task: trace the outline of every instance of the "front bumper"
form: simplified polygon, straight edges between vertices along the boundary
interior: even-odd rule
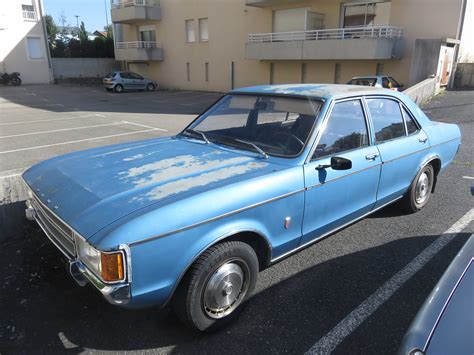
[[[66,257],[69,261],[69,270],[72,277],[80,286],[84,286],[88,283],[90,283],[101,292],[105,299],[112,304],[119,305],[127,304],[131,298],[131,286],[129,282],[123,282],[112,284],[107,284],[102,281],[77,258],[64,250],[50,227],[48,227],[45,216],[39,216],[38,213],[33,206],[30,201],[27,201],[27,209],[24,211],[27,219],[36,221],[50,240]]]

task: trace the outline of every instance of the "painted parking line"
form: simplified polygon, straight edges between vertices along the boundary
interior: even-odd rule
[[[77,127],[60,129],[45,131],[34,132],[19,134],[3,136],[0,136],[0,139],[18,137],[34,135],[51,133],[75,130],[93,128],[100,127],[118,125],[122,125],[127,123],[121,122],[114,122],[112,123],[102,124]]]
[[[42,120],[22,121],[10,122],[4,123],[0,123],[0,126],[12,125],[21,124],[25,124],[41,122],[59,121],[64,120],[69,120],[85,118],[96,117],[106,117],[106,116],[95,114],[87,114],[87,115],[71,117],[55,118]]]
[[[420,253],[408,264],[371,295],[307,351],[306,354],[329,354],[348,336],[363,322],[369,317],[381,306],[417,272],[424,266],[438,253],[447,245],[466,227],[474,220],[474,207],[462,217]]]
[[[165,132],[168,132],[168,130],[160,128],[150,126],[133,122],[127,121],[121,121],[124,123],[138,126],[151,129],[157,130]]]
[[[17,152],[22,151],[33,150],[51,147],[77,143],[88,141],[98,140],[102,139],[111,138],[129,135],[145,133],[160,130],[153,128],[155,129],[150,129],[138,131],[124,133],[104,136],[96,137],[89,138],[71,141],[64,142],[45,145],[30,147],[11,150],[5,151],[1,151],[0,154],[5,154]]]
[[[19,169],[9,170],[1,172],[0,173],[0,179],[3,179],[17,177],[21,175],[26,169],[27,168],[21,168]]]
[[[462,177],[463,179],[474,180],[474,177],[468,176],[464,176]]]

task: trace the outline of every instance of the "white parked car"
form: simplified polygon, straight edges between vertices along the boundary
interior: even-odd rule
[[[365,76],[355,77],[346,83],[349,85],[359,85],[377,87],[381,87],[397,91],[402,91],[404,85],[398,83],[393,77],[387,76],[379,76]]]

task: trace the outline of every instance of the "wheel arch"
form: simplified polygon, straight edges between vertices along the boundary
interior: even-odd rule
[[[428,165],[428,164],[432,166],[434,170],[434,176],[432,189],[431,193],[435,192],[435,188],[437,183],[437,179],[438,175],[441,170],[442,162],[441,163],[441,158],[437,155],[433,156],[428,159],[423,163],[422,167]]]
[[[165,306],[170,302],[183,279],[194,263],[205,251],[213,246],[224,242],[233,241],[240,241],[249,245],[253,248],[257,256],[259,264],[259,269],[260,271],[269,266],[272,256],[272,247],[267,237],[259,231],[252,229],[243,229],[245,230],[233,231],[217,238],[200,250],[186,266],[181,273],[164,305]]]

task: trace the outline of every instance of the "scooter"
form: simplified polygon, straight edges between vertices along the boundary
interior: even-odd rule
[[[6,73],[0,73],[0,84],[2,84],[6,86],[10,84],[13,86],[17,86],[21,85],[22,80],[21,82],[20,73],[18,72],[14,72],[10,74]]]

